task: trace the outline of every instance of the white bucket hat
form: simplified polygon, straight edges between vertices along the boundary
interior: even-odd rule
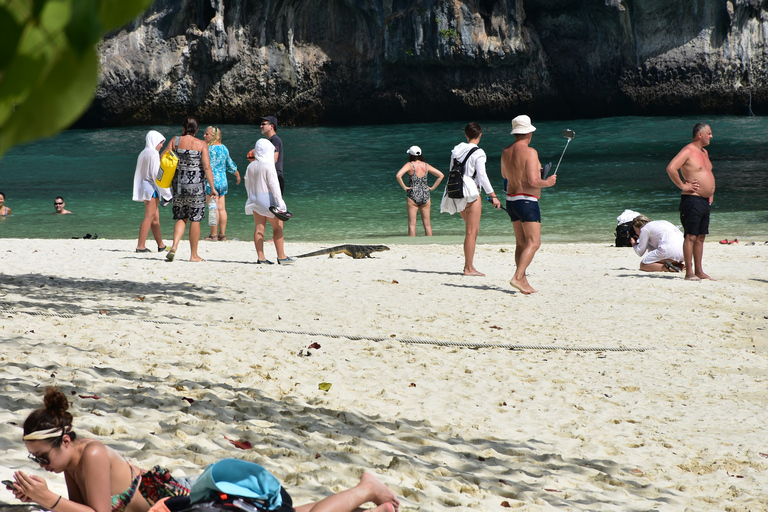
[[[422,151],[420,147],[413,145],[415,146],[411,146],[407,151],[407,154],[415,156],[420,156],[422,155]]]
[[[531,123],[530,117],[526,115],[522,115],[515,117],[512,121],[512,128],[511,134],[526,134],[534,132],[537,129]]]

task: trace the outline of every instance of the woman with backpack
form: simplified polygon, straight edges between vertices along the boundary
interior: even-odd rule
[[[444,177],[443,173],[425,162],[420,147],[413,146],[407,150],[409,161],[396,173],[396,178],[401,187],[407,192],[408,232],[409,237],[416,237],[416,222],[417,212],[420,212],[426,236],[432,236],[432,231],[430,219],[430,213],[431,205],[430,192],[435,190]],[[428,174],[438,177],[431,188],[428,184]],[[402,178],[407,172],[409,177],[409,185],[405,185]]]
[[[20,471],[14,472],[14,481],[2,481],[16,498],[25,503],[36,503],[42,508],[55,512],[146,512],[152,510],[167,512],[189,508],[189,499],[185,497],[207,488],[203,476],[193,485],[185,479],[175,480],[166,469],[156,466],[151,471],[144,471],[132,464],[122,455],[98,441],[78,436],[73,429],[73,416],[68,411],[70,405],[66,395],[56,387],[47,387],[43,407],[32,412],[24,421],[22,437],[30,459],[49,472],[64,473],[68,496],[64,497],[51,490],[43,478]],[[320,501],[293,508],[289,494],[279,491],[287,502],[284,509],[299,512],[355,512],[363,504],[373,502],[376,506],[371,512],[398,512],[400,503],[395,493],[373,475],[365,472],[356,486],[329,496]],[[249,462],[226,459],[216,464],[243,467],[256,465]],[[236,482],[249,481],[247,471],[241,470]],[[166,505],[166,498],[174,498],[178,508]]]
[[[49,489],[45,480],[37,476],[18,471],[14,473],[15,481],[6,484],[16,498],[26,503],[33,502],[48,510],[59,512],[146,512],[154,503],[162,498],[189,494],[189,485],[172,478],[167,470],[157,466],[149,471],[143,471],[129,462],[119,453],[96,440],[77,436],[72,425],[72,414],[68,412],[69,402],[65,394],[57,388],[49,387],[46,391],[43,407],[32,412],[25,421],[23,427],[23,441],[31,459],[47,471],[65,474],[68,498],[61,496]]]
[[[473,262],[482,209],[482,203],[479,199],[479,190],[481,186],[491,198],[494,208],[499,209],[501,204],[492,188],[486,172],[485,165],[487,157],[484,151],[478,147],[482,132],[481,126],[475,122],[469,122],[464,129],[467,142],[458,144],[451,152],[451,169],[462,168],[461,180],[458,184],[458,195],[452,192],[452,181],[450,174],[441,204],[441,212],[453,213],[460,212],[465,222],[464,252],[465,260],[463,275],[468,276],[485,276],[475,268]]]

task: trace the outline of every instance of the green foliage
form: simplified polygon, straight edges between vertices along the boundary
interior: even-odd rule
[[[91,102],[98,80],[99,67],[96,46],[104,33],[124,25],[148,7],[152,0],[0,0],[0,75],[0,156],[15,145],[38,138],[52,136],[69,126],[82,114]]]
[[[415,54],[415,53],[414,49],[406,49],[405,52],[406,55],[409,56],[414,56]]]
[[[456,29],[450,28],[451,29],[439,30],[439,32],[440,36],[446,39],[458,39],[459,35]]]

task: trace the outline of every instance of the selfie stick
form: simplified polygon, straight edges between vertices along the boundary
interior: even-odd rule
[[[568,145],[573,138],[574,137],[565,137],[567,138],[567,142],[566,144],[556,167],[556,169],[553,175],[556,175],[565,152],[568,146]],[[575,138],[575,134],[574,132],[574,136]]]

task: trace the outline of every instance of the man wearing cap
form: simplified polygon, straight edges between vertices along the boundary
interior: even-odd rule
[[[284,194],[283,161],[283,144],[281,138],[276,134],[277,120],[274,116],[266,116],[260,118],[261,122],[260,125],[262,134],[269,139],[275,148],[275,168],[277,172],[279,185],[281,190],[281,193]]]
[[[513,224],[516,241],[515,259],[516,271],[509,283],[525,295],[537,292],[529,283],[526,276],[526,271],[541,243],[541,217],[538,203],[542,188],[554,186],[556,182],[555,174],[542,180],[542,167],[536,150],[530,146],[533,132],[537,129],[531,124],[530,116],[520,115],[512,120],[513,129],[511,133],[515,136],[515,142],[502,150],[501,163],[502,178],[508,179],[506,208]]]

